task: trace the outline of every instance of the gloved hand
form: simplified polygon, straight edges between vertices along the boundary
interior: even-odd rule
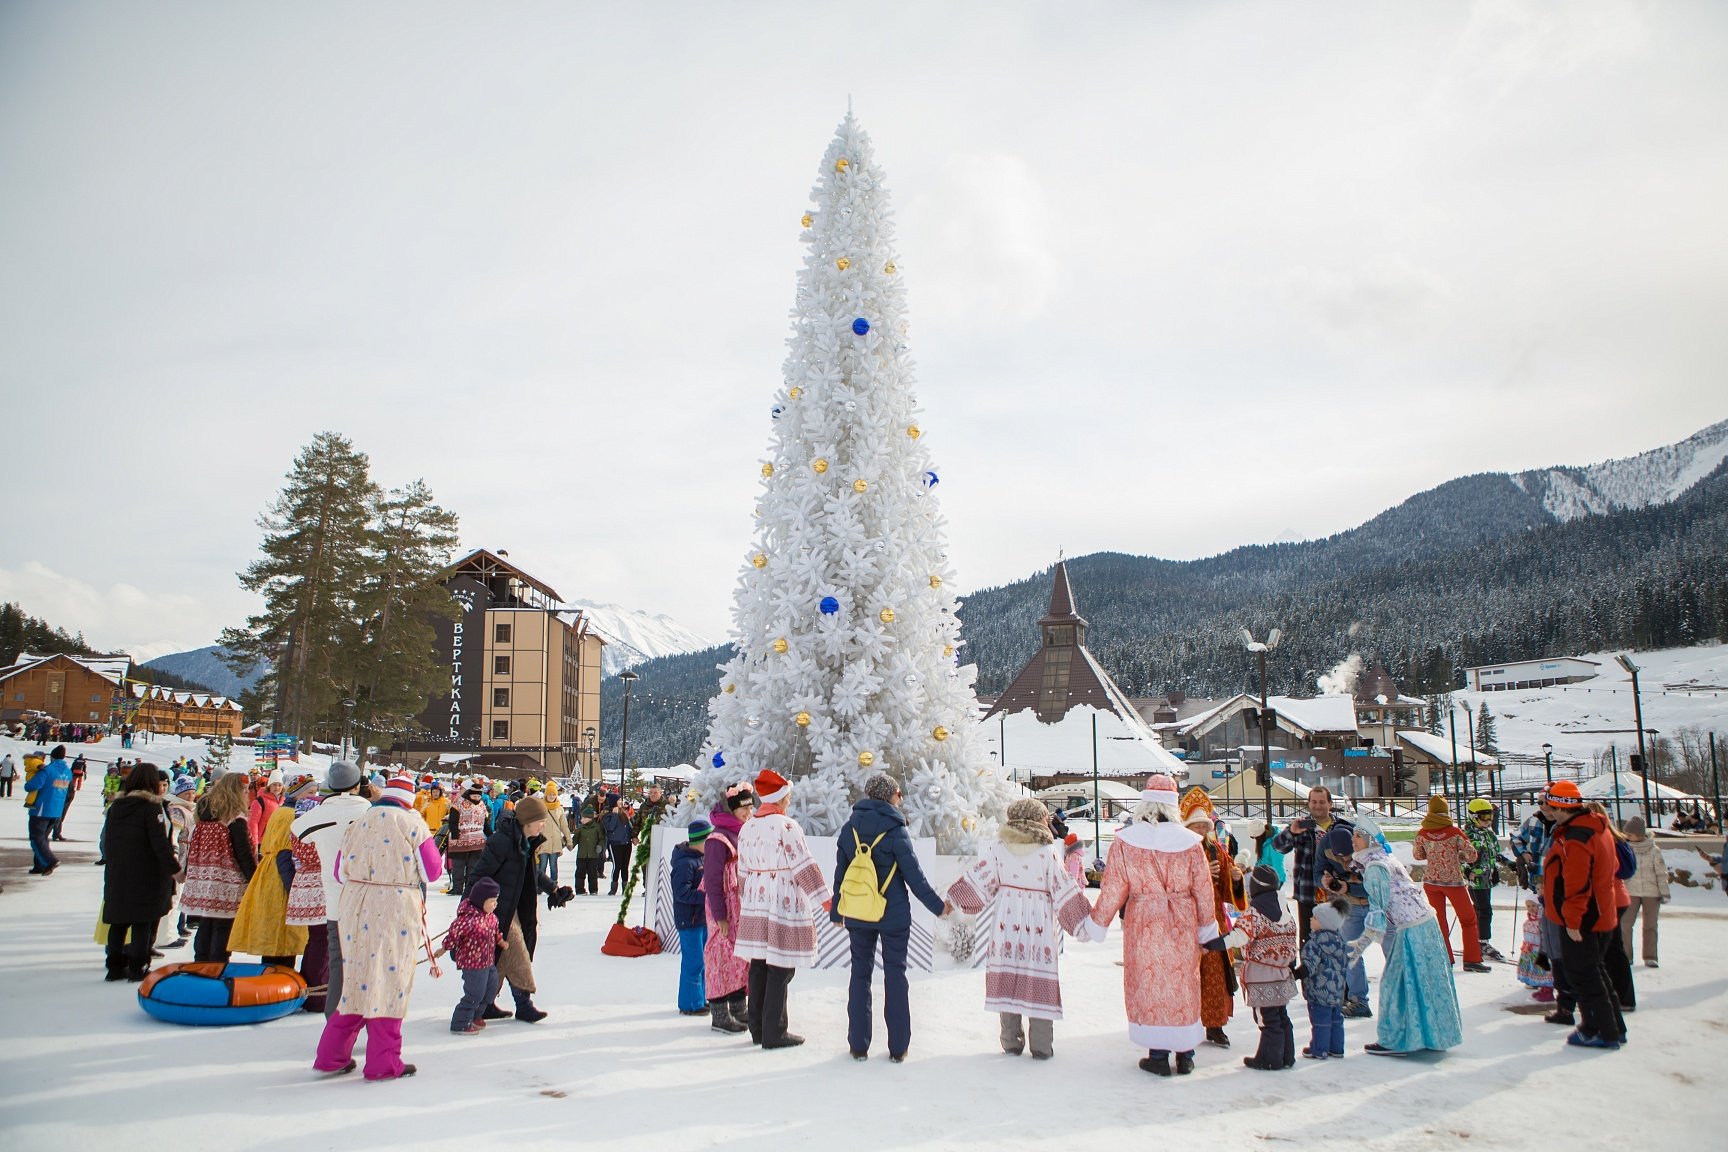
[[[1228,946],[1224,937],[1220,936],[1205,942],[1202,946],[1204,951],[1215,952],[1223,952],[1227,950]]]
[[[1370,945],[1378,941],[1381,937],[1382,933],[1373,930],[1369,930],[1348,945],[1349,958],[1352,963],[1360,959]]]
[[[561,908],[573,898],[574,892],[570,886],[560,886],[548,898],[548,903],[550,908]]]

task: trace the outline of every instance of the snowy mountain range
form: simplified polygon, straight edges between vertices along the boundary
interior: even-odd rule
[[[1630,457],[1581,467],[1556,467],[1513,474],[1512,482],[1539,502],[1546,511],[1562,523],[1585,516],[1646,507],[1671,501],[1714,471],[1728,456],[1728,419],[1701,430],[1685,440]]]
[[[182,680],[199,685],[225,696],[236,698],[256,683],[263,673],[262,665],[245,676],[236,675],[221,658],[223,649],[216,644],[198,649],[165,655],[141,664],[143,669],[165,672]]]
[[[569,602],[568,607],[580,609],[589,619],[592,627],[607,641],[603,656],[603,675],[610,676],[649,659],[701,650],[712,646],[713,641],[686,628],[665,614],[653,614],[612,604],[579,600]]]

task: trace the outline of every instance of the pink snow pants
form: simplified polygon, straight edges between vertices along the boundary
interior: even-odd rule
[[[313,1068],[321,1072],[334,1072],[344,1067],[351,1057],[363,1025],[367,1033],[364,1076],[368,1080],[385,1080],[400,1077],[404,1067],[401,1057],[401,1020],[394,1018],[370,1018],[337,1012],[329,1018],[321,1035]]]

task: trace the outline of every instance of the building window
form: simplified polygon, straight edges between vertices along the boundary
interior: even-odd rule
[[[505,687],[498,687],[493,689],[492,704],[493,708],[509,708],[509,688]]]
[[[491,735],[494,740],[504,740],[509,738],[509,722],[506,720],[494,720],[492,723]]]
[[[510,666],[511,658],[506,655],[497,655],[494,659],[494,674],[499,675],[506,676],[510,674]]]
[[[506,644],[511,642],[511,632],[512,626],[508,623],[495,623],[494,635],[495,643]]]
[[[100,703],[103,698],[100,694],[92,694],[91,699],[90,697],[92,703]]]

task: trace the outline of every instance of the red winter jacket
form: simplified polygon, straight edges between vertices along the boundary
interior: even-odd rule
[[[1566,928],[1594,932],[1605,932],[1615,929],[1618,919],[1615,879],[1617,857],[1605,818],[1587,811],[1554,828],[1544,863],[1545,909],[1549,920]]]

